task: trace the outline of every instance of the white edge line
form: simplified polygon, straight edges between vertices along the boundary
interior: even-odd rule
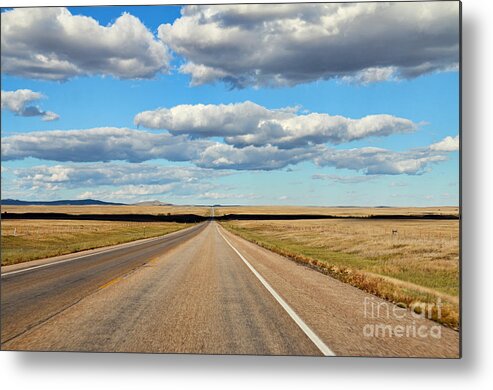
[[[31,267],[13,271],[1,273],[1,278],[7,276],[30,271],[36,269],[43,268],[77,260],[92,256],[103,254],[116,250],[127,248],[129,248],[158,240],[168,236],[173,233],[169,233],[162,236],[155,237],[148,239],[143,239],[147,241],[141,242],[132,242],[128,243],[120,244],[121,246],[98,251],[96,252],[74,257],[69,259],[57,261],[53,261],[53,262]],[[187,229],[177,230],[176,232],[180,232]],[[196,226],[196,225],[191,228]]]
[[[218,232],[226,242],[236,253],[263,285],[283,308],[299,327],[325,356],[336,356],[334,352],[324,343],[298,315],[288,304],[270,285],[258,272],[245,258],[228,240],[221,232],[217,226],[216,227]]]

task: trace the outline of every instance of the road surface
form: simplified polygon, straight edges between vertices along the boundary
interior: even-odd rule
[[[279,355],[412,356],[458,357],[459,352],[459,337],[457,332],[425,319],[416,318],[408,312],[401,318],[385,315],[368,317],[368,302],[389,304],[361,291],[250,243],[226,231],[212,220],[159,238],[87,253],[65,256],[61,261],[32,263],[2,268],[1,301],[1,346],[3,350],[102,351],[171,353],[244,354]],[[392,327],[409,326],[440,329],[440,337],[398,337],[386,335],[370,337],[365,327],[369,324],[384,324]]]

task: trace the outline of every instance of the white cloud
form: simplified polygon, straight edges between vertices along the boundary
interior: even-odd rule
[[[242,200],[258,199],[262,197],[252,193],[241,193],[217,192],[212,190],[219,189],[218,185],[209,182],[207,183],[186,183],[182,184],[178,183],[174,183],[163,185],[132,185],[119,187],[115,189],[102,189],[94,191],[87,191],[79,195],[78,198],[83,199],[92,198],[112,201],[133,202],[151,200],[158,198],[168,200],[171,198],[184,200],[191,199],[207,200],[217,202],[231,199]]]
[[[65,130],[41,131],[14,135],[2,139],[2,160],[16,160],[31,157],[48,160],[58,161],[87,162],[121,160],[132,162],[140,162],[148,160],[161,158],[173,161],[189,161],[197,158],[200,151],[210,144],[206,141],[194,141],[185,136],[173,136],[169,134],[156,134],[123,128],[95,128],[84,130]]]
[[[199,65],[189,62],[179,67],[179,71],[182,73],[189,74],[193,75],[192,79],[190,83],[191,86],[197,86],[208,83],[212,83],[219,79],[223,79],[228,77],[228,73],[220,69],[210,67],[200,64]]]
[[[158,34],[162,41],[187,60],[180,71],[191,75],[191,84],[195,85],[223,81],[236,87],[255,86],[279,86],[292,85],[321,79],[342,78],[346,81],[366,84],[380,81],[415,77],[431,72],[456,70],[459,59],[459,2],[392,2],[370,3],[327,4],[297,4],[193,5],[182,8],[182,16],[170,24],[164,24],[159,27]]]
[[[33,91],[28,89],[21,89],[14,91],[1,91],[1,109],[7,109],[15,113],[19,113],[23,110],[27,103],[38,100],[43,99],[44,95],[38,92]]]
[[[371,136],[386,136],[397,133],[403,133],[415,131],[418,125],[407,119],[384,114],[367,116],[359,119],[353,119],[340,116],[332,116],[327,114],[313,113],[297,115],[298,108],[288,108],[272,110],[247,101],[242,103],[213,105],[180,105],[169,109],[163,108],[153,111],[147,111],[137,114],[134,119],[135,124],[155,129],[165,129],[174,134],[186,134],[196,137],[223,137],[226,143],[240,147],[272,145],[282,148],[293,148],[330,142],[336,144],[360,139]]]
[[[98,187],[98,189],[90,191],[84,191],[75,197],[79,199],[89,199],[87,198],[109,201],[115,201],[127,203],[152,200],[158,198],[166,200],[166,198],[175,197],[175,190],[181,186],[177,183],[169,183],[171,184],[155,185],[149,185],[145,184],[135,185],[129,185],[114,187]],[[57,188],[57,190],[61,190],[64,188]]]
[[[156,195],[162,195],[171,193],[171,192],[176,185],[174,184],[166,184],[162,185],[133,185],[123,186],[115,190],[109,191],[105,191],[104,194],[105,198],[115,199],[120,199],[125,198],[132,199],[137,198],[141,196]]]
[[[351,84],[356,84],[367,85],[373,83],[385,81],[391,81],[397,79],[397,68],[394,66],[390,66],[386,67],[373,67],[369,68],[359,71],[352,75],[343,76],[341,81]]]
[[[27,105],[30,103],[45,98],[44,94],[27,89],[20,89],[13,91],[1,91],[1,110],[6,109],[12,112],[16,115],[25,117],[40,116],[43,121],[53,121],[59,119],[59,115],[53,112],[41,110],[38,106]]]
[[[430,150],[436,151],[449,152],[458,151],[459,149],[459,137],[458,135],[454,137],[448,136],[446,137],[442,140],[429,146]]]
[[[132,162],[141,162],[154,159],[165,159],[171,161],[190,161],[196,165],[204,168],[244,170],[249,169],[272,170],[312,158],[320,148],[307,148],[282,150],[274,146],[237,148],[218,142],[203,140],[194,140],[184,135],[158,134],[123,128],[95,128],[84,130],[68,130],[40,131],[9,136],[2,139],[2,160],[17,160],[31,157],[46,160],[65,162],[92,162],[121,160]]]
[[[49,198],[50,193],[54,191],[71,191],[82,190],[76,197],[81,199],[92,198],[111,200],[132,201],[136,200],[149,199],[149,196],[164,196],[185,197],[199,193],[204,194],[217,188],[213,180],[231,173],[223,171],[181,166],[166,166],[154,164],[132,163],[70,163],[72,164],[50,166],[44,165],[13,169],[12,174],[15,179],[9,185],[9,194],[14,190],[27,193],[35,191],[37,197]]]
[[[273,145],[237,147],[219,142],[191,139],[184,135],[157,134],[122,128],[97,128],[88,130],[41,131],[2,138],[2,160],[17,160],[29,157],[62,162],[94,162],[117,161],[140,162],[156,159],[165,159],[169,161],[184,161],[189,162],[200,168],[238,170],[276,170],[307,161],[311,161],[320,166],[328,166],[362,172],[366,175],[384,174],[389,175],[405,174],[414,175],[423,173],[430,169],[430,165],[447,159],[446,151],[430,149],[430,146],[399,152],[378,148],[368,147],[349,149],[340,149],[330,148],[325,145],[315,145],[299,147],[283,148]],[[128,178],[132,177],[131,172],[127,172]],[[64,176],[69,173],[64,169]],[[83,170],[78,174],[85,174]],[[58,175],[63,173],[54,172]]]
[[[108,75],[124,79],[152,78],[158,73],[168,71],[171,56],[166,46],[160,41],[135,17],[125,12],[111,24],[104,27],[91,17],[72,15],[66,8],[44,7],[42,8],[18,8],[1,13],[1,60],[2,72],[13,75],[30,78],[52,80],[64,80],[81,75]]]
[[[242,148],[237,148],[233,146],[220,143],[216,143],[209,146],[201,153],[199,158],[193,162],[198,166],[206,168],[223,169],[248,170],[273,170],[283,168],[287,166],[312,159],[324,149],[321,147],[302,148],[288,149],[279,149],[278,147],[269,145],[260,147],[253,146],[249,146]]]
[[[320,166],[329,166],[341,169],[348,169],[362,172],[367,175],[397,175],[401,174],[418,175],[426,172],[431,164],[446,160],[446,156],[442,154],[438,154],[434,153],[427,148],[416,149],[402,152],[396,152],[385,149],[370,147],[350,149],[343,150],[337,149],[329,149],[315,158],[315,162]]]
[[[59,115],[55,113],[50,111],[47,111],[43,113],[42,120],[45,121],[52,121],[57,120],[61,117]]]
[[[202,199],[220,200],[229,199],[258,199],[262,197],[256,194],[242,194],[232,193],[210,192],[206,192],[201,194],[197,195],[197,198]]]
[[[95,193],[92,191],[87,191],[80,194],[75,198],[80,199],[94,199],[95,197]]]
[[[196,183],[216,177],[225,176],[225,172],[211,170],[194,167],[164,166],[151,164],[113,163],[80,163],[74,164],[48,166],[44,165],[25,168],[14,169],[14,173],[23,187],[30,187],[35,186],[39,188],[61,185],[65,188],[78,188],[86,186],[137,186],[142,185],[161,186],[173,183],[189,184]]]
[[[279,119],[291,117],[293,114],[289,113],[284,110],[270,110],[247,100],[246,102],[233,104],[206,105],[202,104],[192,105],[179,105],[169,109],[163,108],[152,111],[145,111],[137,114],[134,119],[135,124],[154,129],[165,129],[174,134],[186,134],[203,137],[208,137],[219,136],[223,137],[249,133],[254,131],[257,127],[259,122],[271,119]]]

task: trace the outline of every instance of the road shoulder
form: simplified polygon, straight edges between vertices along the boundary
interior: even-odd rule
[[[422,357],[459,358],[459,333],[363,291],[265,249],[237,236],[219,226],[220,230],[237,249],[252,265],[293,308],[304,320],[334,351],[337,355],[350,356]],[[425,338],[417,334],[420,328],[427,330]],[[403,328],[405,335],[399,335]]]

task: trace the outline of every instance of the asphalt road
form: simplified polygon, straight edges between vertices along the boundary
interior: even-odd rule
[[[410,356],[458,357],[459,352],[459,333],[427,320],[415,318],[409,313],[399,318],[384,316],[368,318],[365,302],[383,302],[368,294],[266,250],[233,235],[212,221],[160,238],[92,253],[65,257],[62,261],[2,269],[1,298],[1,345],[4,350],[99,351],[184,353],[285,355]],[[393,326],[434,326],[440,328],[440,338],[420,337],[369,337],[364,330],[367,323],[381,323]]]

